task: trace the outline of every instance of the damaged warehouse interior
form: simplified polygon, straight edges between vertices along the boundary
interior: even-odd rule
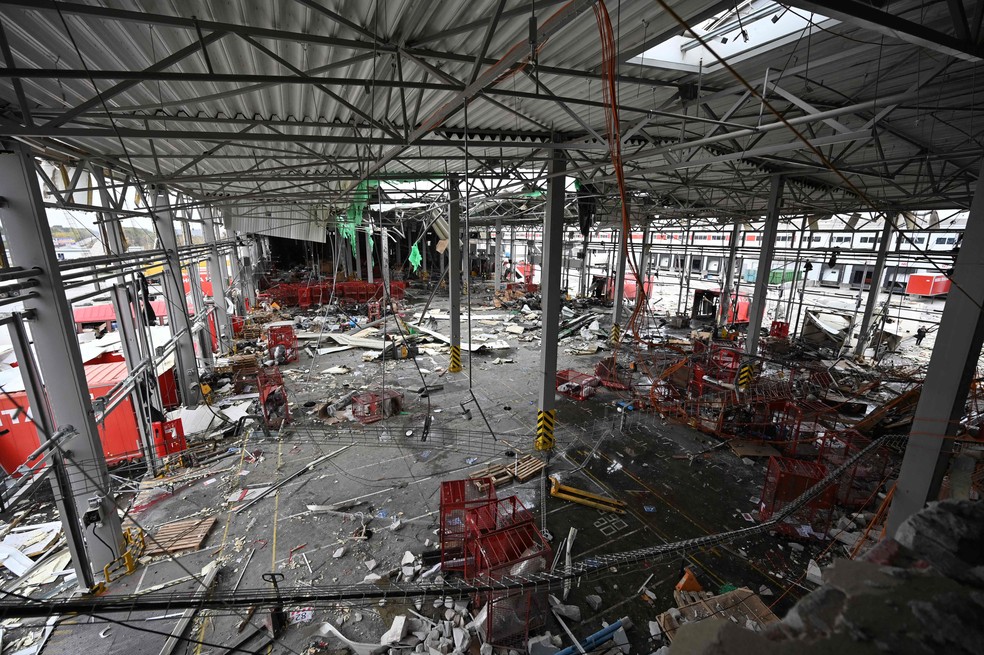
[[[984,505],[984,387],[979,365],[984,330],[984,3],[964,0],[225,0],[1,0],[0,31],[0,654],[114,654],[591,655],[691,653],[980,653],[984,642]]]

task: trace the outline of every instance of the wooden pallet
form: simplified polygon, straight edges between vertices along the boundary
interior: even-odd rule
[[[158,529],[153,538],[148,538],[145,555],[159,555],[167,553],[174,554],[200,550],[209,532],[216,522],[215,516],[203,519],[188,519],[167,524]]]
[[[697,622],[707,618],[715,618],[735,621],[736,625],[745,626],[750,620],[761,628],[779,620],[754,592],[746,588],[740,588],[727,593],[702,599],[674,610],[665,612],[657,616],[655,621],[668,641],[672,642],[681,624]]]
[[[531,479],[540,473],[545,467],[546,463],[532,455],[528,454],[518,460],[510,469],[515,477],[521,482],[525,482]]]
[[[711,598],[716,594],[706,591],[701,591],[697,592],[689,591],[674,590],[673,595],[678,608],[690,605]]]
[[[510,469],[501,464],[489,464],[469,474],[469,478],[474,479],[485,478],[487,477],[492,478],[494,488],[496,488],[512,480],[513,475]],[[480,491],[485,491],[488,486],[480,481],[476,483]]]

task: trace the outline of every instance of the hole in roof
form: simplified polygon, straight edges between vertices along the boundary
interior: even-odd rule
[[[839,22],[821,15],[790,8],[772,0],[745,0],[692,27],[693,31],[703,39],[717,55],[733,64],[744,59],[778,48],[823,29],[828,29]],[[646,50],[629,60],[630,63],[694,73],[699,72],[703,61],[705,72],[712,72],[722,65],[694,36],[689,29],[682,35],[674,36]]]

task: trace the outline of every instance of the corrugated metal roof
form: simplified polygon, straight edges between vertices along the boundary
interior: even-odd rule
[[[91,106],[56,129],[0,126],[0,135],[22,135],[53,153],[68,145],[117,166],[129,157],[150,182],[164,182],[196,199],[235,206],[228,228],[324,242],[323,206],[345,207],[337,194],[362,176],[370,164],[450,101],[475,74],[513,49],[528,50],[530,2],[507,0],[480,67],[475,68],[497,0],[317,1],[324,12],[300,2],[155,0],[88,0],[58,4],[20,0],[0,5],[0,16],[17,66],[66,72],[21,78],[29,107],[39,125],[84,102]],[[640,202],[756,213],[765,206],[768,178],[776,172],[788,175],[786,209],[802,212],[868,207],[854,196],[853,186],[881,208],[966,206],[983,151],[975,108],[981,105],[981,64],[846,22],[805,33],[782,46],[733,60],[734,73],[710,60],[699,74],[627,62],[656,42],[685,30],[653,0],[622,0],[608,3],[620,53],[618,95],[622,128],[634,134],[623,148],[628,179]],[[566,141],[572,174],[612,192],[612,172],[605,148],[589,132],[604,134],[600,38],[594,14],[586,10],[558,32],[538,51],[537,62],[486,87],[464,110],[456,112],[380,170],[380,176],[417,177],[506,169],[530,158],[523,168],[540,170],[551,133]],[[893,16],[955,39],[955,30],[946,3],[892,2]],[[677,0],[667,3],[688,22],[697,23],[734,3],[707,0]],[[767,93],[768,102],[838,169],[835,173],[808,148],[758,100],[746,97],[746,83]],[[24,123],[10,78],[0,78],[5,118],[13,125]],[[540,27],[570,3],[541,0],[534,11]],[[115,79],[106,71],[141,72],[168,58],[176,59],[137,80]],[[828,120],[803,120],[812,111],[832,113]],[[93,82],[107,98],[93,103]],[[207,40],[203,56],[196,26]],[[465,155],[464,130],[471,134]]]

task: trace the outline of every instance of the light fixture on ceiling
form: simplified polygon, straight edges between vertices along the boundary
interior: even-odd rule
[[[789,7],[787,7],[780,13],[775,15],[771,18],[771,22],[774,24],[781,20],[785,13],[789,11]]]

